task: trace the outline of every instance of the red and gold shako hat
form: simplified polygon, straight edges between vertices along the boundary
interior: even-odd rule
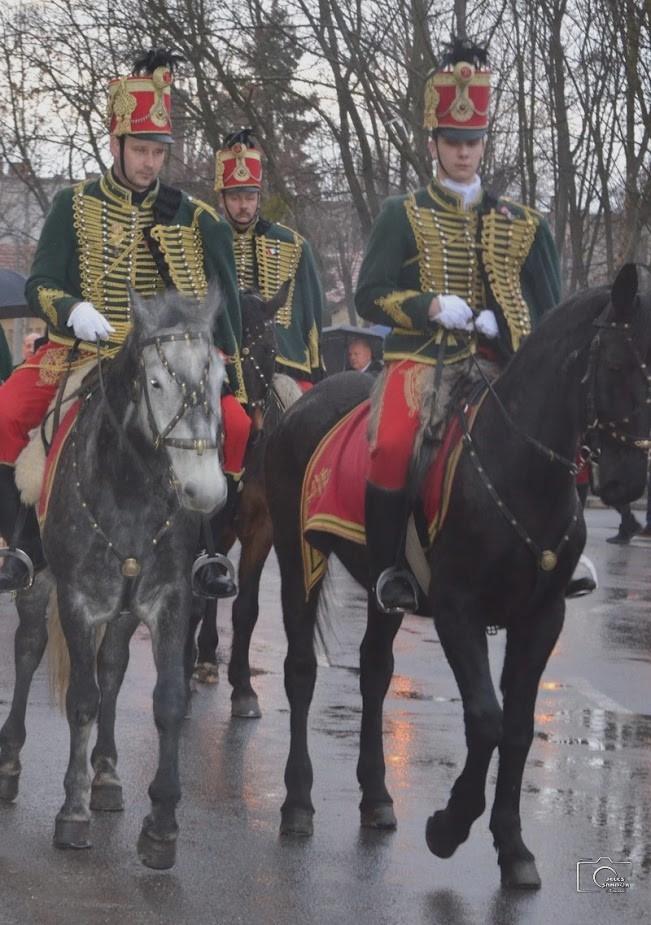
[[[174,65],[183,59],[170,50],[156,48],[137,60],[130,75],[113,79],[109,84],[108,96],[107,119],[110,134],[116,136],[133,135],[144,139],[169,143],[173,142],[171,115],[171,88]]]
[[[225,140],[222,148],[216,152],[215,191],[220,192],[225,190],[242,189],[252,189],[257,190],[261,189],[262,173],[261,153],[254,145],[253,133],[251,129],[243,129],[229,135]]]
[[[464,40],[453,39],[448,52],[444,57],[440,66],[428,76],[425,87],[424,114],[424,127],[439,132],[451,138],[476,139],[485,135],[488,127],[491,73],[487,65],[487,51]]]

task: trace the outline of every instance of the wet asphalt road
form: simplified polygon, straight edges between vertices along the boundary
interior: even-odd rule
[[[525,771],[522,804],[524,838],[536,855],[544,886],[538,893],[515,895],[502,891],[486,813],[451,860],[442,861],[429,854],[424,841],[425,817],[444,804],[464,759],[461,709],[454,681],[429,620],[406,618],[396,643],[396,674],[386,703],[385,736],[389,786],[396,804],[398,831],[389,835],[360,830],[355,766],[360,710],[355,654],[362,634],[361,598],[354,585],[336,585],[349,613],[333,626],[328,649],[331,666],[321,665],[311,715],[311,750],[315,773],[315,835],[309,840],[278,839],[279,808],[284,794],[282,775],[288,741],[288,713],[282,680],[284,641],[279,609],[279,583],[275,562],[265,571],[260,623],[254,638],[252,659],[263,719],[230,721],[230,691],[223,668],[220,684],[198,690],[182,738],[183,799],[179,809],[180,836],[177,865],[172,872],[156,873],[141,866],[134,851],[156,758],[156,736],[151,715],[152,666],[147,632],[138,631],[119,706],[117,737],[126,808],[124,814],[94,815],[92,850],[62,853],[50,846],[54,817],[62,801],[62,781],[67,759],[67,724],[51,701],[45,667],[38,671],[30,704],[20,794],[14,805],[0,805],[0,925],[98,925],[102,923],[270,923],[274,925],[422,925],[550,925],[605,925],[648,921],[651,896],[651,704],[651,542],[616,548],[603,542],[619,521],[614,511],[590,510],[588,552],[598,568],[601,586],[595,594],[569,603],[565,628],[543,678],[536,713],[536,733]],[[604,857],[631,860],[630,887],[624,893],[576,892],[576,861]],[[4,721],[13,678],[11,654],[15,615],[11,602],[0,605],[0,721]],[[501,633],[490,642],[497,677],[504,637]],[[224,656],[229,649],[228,607],[221,614]],[[496,771],[492,764],[487,792],[491,800]]]

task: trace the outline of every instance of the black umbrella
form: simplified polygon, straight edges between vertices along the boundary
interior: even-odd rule
[[[373,359],[381,359],[383,350],[383,329],[378,325],[371,327],[358,327],[348,324],[342,324],[323,328],[321,338],[321,348],[326,369],[328,374],[339,372],[347,368],[348,358],[347,351],[350,341],[361,338],[367,341],[371,349]]]
[[[32,314],[27,305],[24,291],[26,279],[22,274],[12,270],[0,268],[0,318],[9,318],[30,316]]]

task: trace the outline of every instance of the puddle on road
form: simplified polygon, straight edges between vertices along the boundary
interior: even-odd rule
[[[537,739],[557,745],[578,745],[592,751],[616,751],[628,748],[647,748],[651,746],[651,716],[636,714],[623,716],[615,712],[596,708],[587,708],[576,714],[566,711],[550,714],[536,714],[536,723],[542,722],[546,725],[561,717],[566,724],[575,719],[575,725],[581,729],[571,733],[552,732],[545,729],[537,729],[534,735]]]
[[[408,676],[399,675],[395,675],[392,679],[388,695],[398,698],[419,701],[442,703],[458,703],[461,699],[459,695],[447,697],[428,693],[424,691],[420,685]]]
[[[651,603],[651,589],[634,589],[618,587],[602,587],[602,593],[605,603],[613,603],[622,601]]]
[[[321,710],[317,721],[314,726],[315,730],[333,738],[343,739],[359,737],[361,706],[331,705]]]
[[[606,745],[600,740],[594,738],[584,737],[561,736],[540,731],[536,732],[536,738],[557,745],[577,745],[586,746],[592,750],[601,751],[608,750]]]
[[[433,701],[433,695],[425,693],[416,682],[408,676],[398,675],[394,675],[390,687],[389,694],[399,698],[421,701]]]

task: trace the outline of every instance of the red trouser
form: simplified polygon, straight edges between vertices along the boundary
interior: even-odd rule
[[[69,347],[50,343],[38,350],[28,363],[18,367],[0,387],[0,463],[14,464],[19,454],[28,441],[29,432],[40,425],[55,394],[65,369]],[[224,435],[224,470],[230,474],[239,475],[243,468],[243,461],[251,425],[251,421],[241,405],[233,395],[224,395],[221,400]],[[95,356],[94,352],[88,354],[89,361]]]
[[[231,394],[221,396],[221,405],[224,434],[224,472],[238,478],[242,473],[244,466],[244,458],[252,423],[251,419],[235,396]]]
[[[392,490],[401,490],[405,487],[412,450],[421,420],[420,413],[422,398],[422,377],[428,373],[429,367],[425,364],[407,360],[389,362],[385,368],[385,379],[382,393],[379,398],[379,414],[376,432],[371,444],[368,481],[379,487]]]

